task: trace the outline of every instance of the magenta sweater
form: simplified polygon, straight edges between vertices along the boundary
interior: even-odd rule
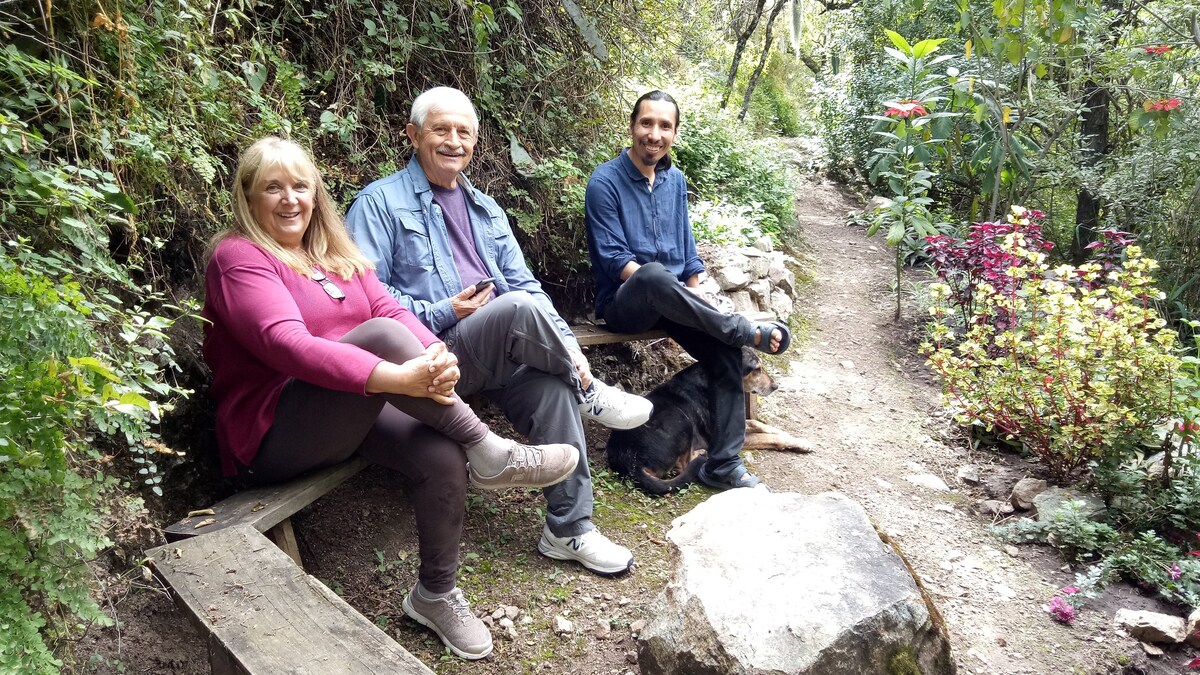
[[[228,237],[218,244],[207,266],[205,303],[201,315],[212,324],[206,325],[203,354],[214,375],[210,393],[217,403],[217,436],[224,474],[230,476],[251,462],[271,424],[280,393],[290,377],[328,388],[366,395],[366,379],[383,359],[358,347],[338,342],[346,333],[372,317],[389,317],[398,320],[426,346],[439,341],[418,319],[391,296],[371,270],[347,280],[328,275],[346,295],[345,300],[333,300],[319,284],[299,274],[256,245],[240,237]]]

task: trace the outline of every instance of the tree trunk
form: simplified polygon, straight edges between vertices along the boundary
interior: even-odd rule
[[[719,108],[724,109],[734,86],[741,59],[745,48],[757,27],[765,4],[765,0],[756,0],[755,9],[747,27],[739,36],[735,46],[735,50],[724,93]]]
[[[739,122],[744,121],[749,108],[753,92],[768,60],[773,43],[773,26],[778,16],[786,3],[786,0],[776,0],[768,19],[765,29],[763,48],[757,65],[748,82],[744,95],[742,107],[738,118]]]
[[[1086,170],[1097,165],[1109,151],[1108,143],[1110,91],[1089,79],[1084,86],[1084,106],[1080,131],[1081,151],[1081,167]],[[1071,250],[1072,256],[1077,264],[1087,258],[1087,245],[1095,241],[1100,219],[1102,204],[1100,197],[1085,186],[1080,189],[1077,199],[1076,223]]]

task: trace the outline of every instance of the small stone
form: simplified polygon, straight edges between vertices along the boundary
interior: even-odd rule
[[[618,601],[618,605],[621,606],[625,606],[631,603],[631,600],[626,597],[621,597]]]
[[[934,504],[934,510],[944,512],[951,513],[955,510],[953,505],[949,504],[939,504]]]
[[[1152,644],[1144,642],[1139,642],[1144,652],[1151,658],[1159,658],[1164,655],[1164,651],[1160,648]]]
[[[608,601],[612,601],[615,597],[608,593],[603,593],[602,596],[601,596],[603,600]]]
[[[607,620],[602,620],[597,622],[594,632],[595,637],[599,639],[607,639],[611,633],[611,623]]]
[[[495,625],[495,620],[489,615],[485,615],[487,616],[482,617],[481,621],[490,628]]]
[[[1048,489],[1048,484],[1045,480],[1029,478],[1024,478],[1017,482],[1013,489],[1010,497],[1010,501],[1013,506],[1019,509],[1028,510],[1034,506],[1034,497]]]
[[[875,481],[880,488],[887,490],[893,489],[893,484],[883,479],[876,477]]]
[[[1015,546],[1011,545],[1006,545],[1004,548],[1005,553],[1012,557],[1018,557],[1019,553],[1019,549]]]
[[[964,483],[971,485],[978,485],[981,481],[979,467],[972,465],[965,465],[960,467],[957,472],[957,477]]]
[[[903,476],[905,480],[915,485],[942,492],[949,491],[949,488],[941,478],[932,474],[918,474],[916,475]]]
[[[523,626],[525,626],[533,623],[533,619],[530,615],[526,614],[521,616],[519,622]]]
[[[635,664],[638,662],[637,653],[633,651],[625,652],[625,661],[630,664]]]
[[[505,616],[505,611],[503,607],[497,609],[491,614],[491,618],[495,619],[499,619]]]
[[[504,606],[504,612],[505,616],[510,620],[515,620],[520,614],[520,609],[514,606]]]
[[[997,500],[983,500],[978,506],[980,514],[995,516],[1003,516],[1013,514],[1014,508],[1012,504],[1008,502],[1004,502]]]
[[[629,627],[631,632],[636,634],[640,634],[644,629],[646,624],[646,620],[636,620],[631,623]]]
[[[514,622],[509,618],[505,617],[500,619],[498,623],[499,627],[503,629],[510,628],[514,626]]]
[[[1195,609],[1189,615],[1186,620],[1186,641],[1189,646],[1196,648],[1200,648],[1200,609]]]
[[[514,641],[518,639],[518,634],[515,627],[511,625],[503,629],[502,634],[505,638],[509,640]]]
[[[595,605],[595,600],[589,596],[582,596],[581,601],[586,605]]]
[[[854,368],[854,362],[851,360],[843,360],[839,362],[840,366],[845,369],[850,370]]]
[[[554,617],[553,633],[561,635],[574,633],[574,627],[571,621],[560,615]]]

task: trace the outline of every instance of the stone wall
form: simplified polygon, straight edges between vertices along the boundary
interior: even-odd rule
[[[795,300],[798,290],[794,273],[788,268],[797,264],[794,258],[774,249],[771,240],[765,236],[750,246],[743,247],[700,244],[700,252],[708,273],[701,276],[701,288],[706,292],[728,299],[727,309],[746,314],[769,313],[782,320],[787,321],[795,310]]]

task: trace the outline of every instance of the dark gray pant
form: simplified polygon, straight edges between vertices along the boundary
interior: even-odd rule
[[[739,454],[745,442],[745,396],[743,386],[741,347],[752,342],[753,326],[744,316],[720,312],[680,284],[677,278],[660,263],[650,263],[641,267],[622,284],[603,315],[608,327],[615,332],[636,333],[658,328],[663,330],[702,365],[711,385],[710,398],[711,436],[704,469],[706,474],[724,480],[742,463]]]
[[[461,375],[456,391],[465,396],[481,392],[499,405],[516,430],[535,444],[567,443],[579,449],[580,460],[574,473],[565,480],[543,490],[547,501],[547,526],[557,536],[576,536],[592,529],[593,493],[578,403],[582,400],[581,385],[569,349],[552,318],[525,291],[514,291],[499,296],[442,334],[442,338],[458,358]]]
[[[368,396],[331,390],[292,378],[284,388],[275,411],[274,420],[246,474],[252,483],[273,483],[343,461],[357,452],[373,463],[396,470],[405,478],[411,497],[418,532],[421,584],[431,592],[446,592],[454,588],[467,491],[466,457],[462,447],[482,441],[489,430],[461,399],[449,407],[428,399],[386,394]],[[395,363],[402,363],[420,354],[424,348],[406,327],[391,319],[375,317],[344,335],[342,342],[353,344]]]

